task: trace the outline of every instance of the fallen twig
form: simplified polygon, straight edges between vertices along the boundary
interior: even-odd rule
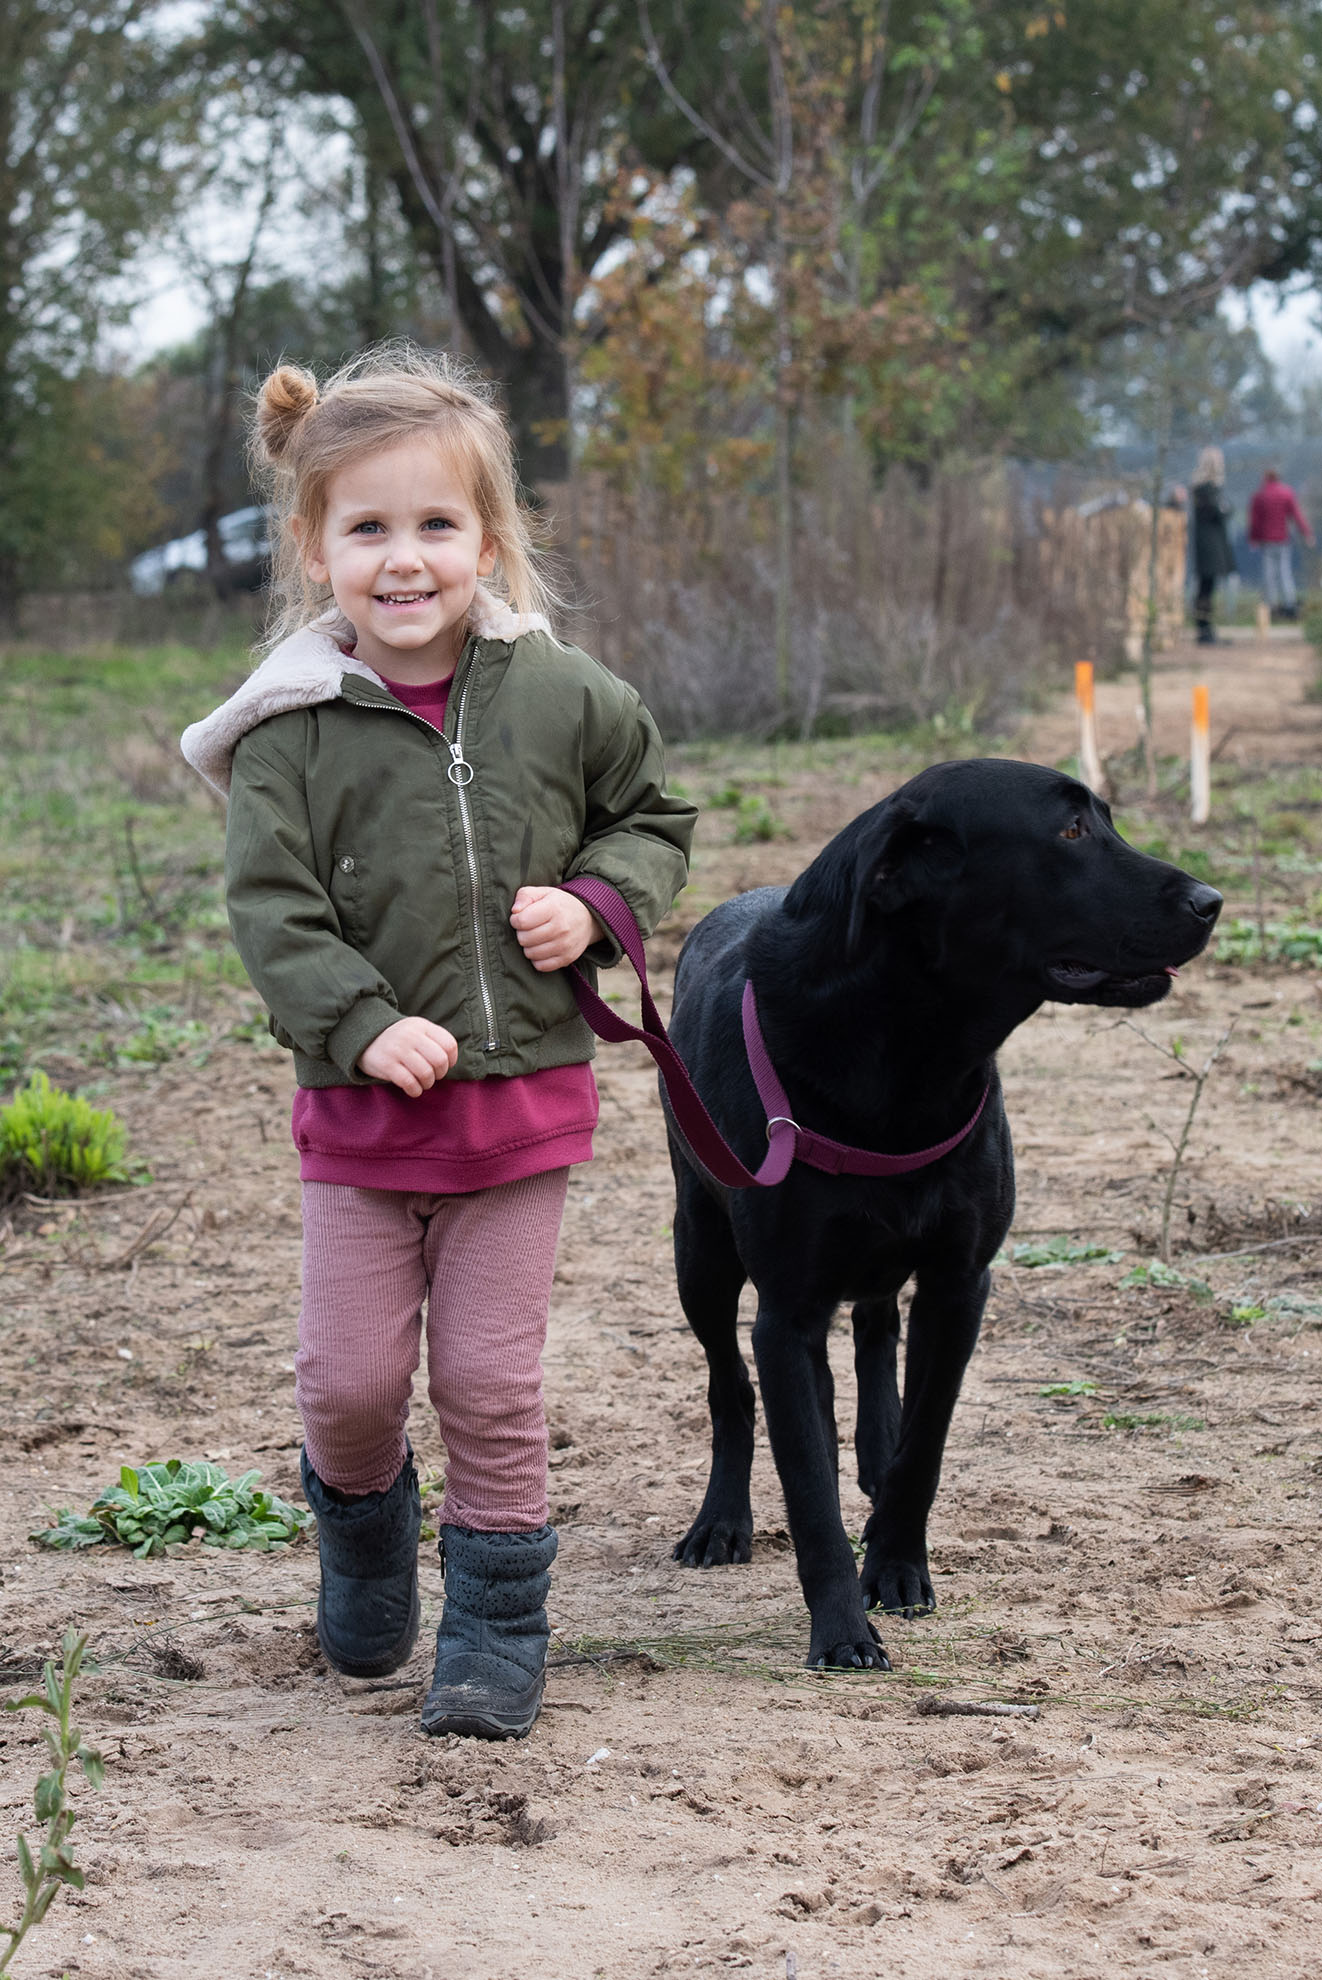
[[[101,1261],[100,1269],[111,1270],[129,1267],[144,1250],[166,1234],[191,1201],[191,1192],[172,1208],[166,1204],[155,1211],[142,1229],[123,1250],[107,1260]]]
[[[597,1653],[572,1651],[547,1659],[547,1669],[556,1669],[579,1665],[605,1666],[617,1662],[634,1662],[646,1670],[658,1670],[663,1668],[647,1651],[639,1649],[616,1649]]]
[[[1037,1704],[1000,1701],[973,1701],[931,1697],[925,1697],[919,1701],[917,1709],[921,1716],[1011,1717],[1034,1720],[1040,1717],[1041,1707]]]

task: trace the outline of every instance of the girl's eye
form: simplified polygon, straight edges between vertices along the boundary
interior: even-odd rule
[[[379,531],[381,527],[379,524],[373,521],[364,521],[354,526],[354,533],[370,533]]]
[[[454,526],[448,518],[431,518],[424,527],[434,530],[451,530]]]

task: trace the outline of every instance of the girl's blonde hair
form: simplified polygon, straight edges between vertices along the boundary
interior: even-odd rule
[[[1210,445],[1204,447],[1199,454],[1194,474],[1194,486],[1210,483],[1218,487],[1223,486],[1225,479],[1225,470],[1224,457],[1221,449]]]
[[[466,365],[444,352],[429,353],[404,342],[371,347],[342,366],[323,386],[305,369],[281,363],[258,390],[249,449],[254,475],[268,483],[274,514],[269,645],[320,617],[331,598],[330,586],[314,584],[307,572],[303,548],[318,544],[326,516],[330,478],[351,462],[422,434],[434,440],[460,475],[485,533],[497,548],[496,572],[483,583],[521,613],[547,613],[559,600],[539,566],[539,522],[521,500],[512,438],[489,385]],[[300,522],[301,544],[293,529],[294,517]]]

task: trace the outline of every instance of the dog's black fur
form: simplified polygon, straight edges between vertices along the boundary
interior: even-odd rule
[[[1035,764],[976,759],[930,768],[844,829],[789,889],[762,888],[724,903],[688,936],[677,969],[672,1035],[719,1127],[750,1168],[765,1155],[765,1119],[748,1066],[739,1022],[742,984],[751,977],[770,1056],[802,1125],[852,1145],[900,1153],[937,1144],[965,1124],[991,1085],[979,1124],[951,1154],[906,1177],[831,1176],[797,1163],[777,1188],[722,1189],[698,1170],[668,1115],[676,1189],[675,1246],[680,1302],[709,1359],[713,1465],[703,1506],[675,1556],[696,1567],[750,1560],[754,1395],[736,1337],[737,1301],[746,1278],[759,1293],[753,1345],[766,1420],[811,1621],[809,1666],[886,1665],[868,1608],[915,1614],[935,1607],[925,1538],[950,1420],[987,1297],[990,1263],[1010,1227],[1015,1193],[1011,1142],[993,1056],[1005,1038],[1046,1000],[1135,1008],[1166,996],[1171,970],[1205,948],[1222,902],[1216,890],[1124,844],[1102,802],[1075,780]],[[860,1486],[872,1502],[861,1580],[839,1511],[837,1436],[826,1344],[833,1311],[851,1299],[858,1389],[856,1448]],[[897,1384],[898,1290],[913,1276],[902,1404]]]

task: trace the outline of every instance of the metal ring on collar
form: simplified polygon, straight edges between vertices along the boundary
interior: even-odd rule
[[[766,1124],[766,1136],[769,1143],[771,1139],[771,1132],[774,1126],[780,1124],[789,1125],[798,1134],[803,1132],[799,1124],[790,1117],[775,1116],[769,1118]]]

